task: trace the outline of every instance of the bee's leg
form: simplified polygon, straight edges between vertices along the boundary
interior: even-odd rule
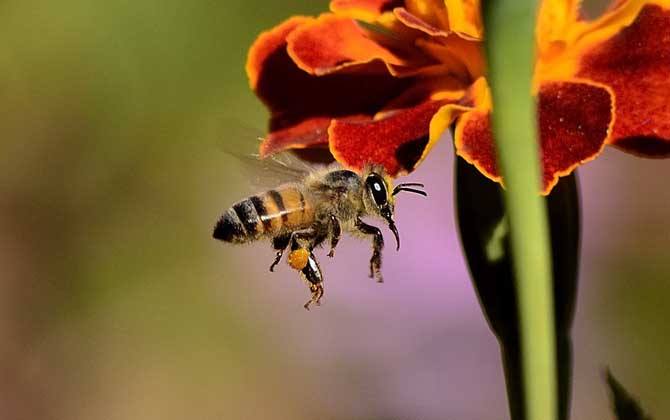
[[[288,246],[291,239],[291,234],[283,234],[273,238],[273,247],[276,251],[276,257],[269,269],[272,273],[274,271],[274,267],[279,263],[283,255],[283,253]]]
[[[383,278],[381,272],[381,251],[384,245],[384,242],[382,234],[379,228],[367,224],[357,218],[354,226],[362,233],[368,235],[372,235],[373,254],[370,261],[370,278],[376,278],[378,282],[383,282]]]
[[[305,229],[293,232],[290,238],[290,244],[291,253],[289,256],[289,265],[298,270],[300,270],[301,276],[308,285],[311,292],[311,299],[303,305],[308,310],[311,304],[319,305],[324,294],[323,279],[322,272],[311,250],[325,240],[328,235],[328,230],[326,225],[321,223],[316,223],[312,227]],[[307,255],[306,262],[303,258],[305,253]],[[295,259],[291,258],[295,256]]]
[[[311,244],[316,236],[317,236],[315,230],[311,227],[309,228],[292,232],[289,241],[291,251],[294,251],[298,249],[305,248],[311,252],[312,249]]]
[[[340,239],[341,235],[341,229],[339,221],[334,215],[331,215],[329,221],[331,239],[330,242],[330,250],[327,255],[332,258],[334,255],[335,249]]]
[[[292,251],[297,249],[304,248],[311,252],[315,247],[319,245],[327,238],[328,234],[327,226],[321,223],[316,223],[311,227],[306,229],[295,231],[291,234],[290,241],[290,248]]]
[[[310,300],[305,303],[304,308],[308,310],[312,303],[319,305],[324,294],[323,279],[321,270],[313,254],[310,252],[307,264],[301,271],[301,277],[305,280],[309,287],[312,294]]]

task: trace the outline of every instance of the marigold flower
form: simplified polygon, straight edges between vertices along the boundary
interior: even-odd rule
[[[346,167],[360,168],[370,160],[384,165],[390,173],[396,175],[413,171],[448,127],[455,124],[454,140],[456,152],[490,179],[501,182],[490,125],[491,102],[482,48],[483,32],[479,0],[331,0],[329,13],[314,17],[293,17],[259,36],[249,52],[247,71],[252,88],[271,111],[270,133],[261,146],[262,157],[285,149],[328,148],[333,157]],[[596,157],[607,144],[644,157],[670,157],[670,0],[616,0],[598,20],[587,20],[580,15],[579,0],[543,0],[536,27],[537,56],[532,93],[538,100],[538,125],[545,195],[556,183],[559,177],[569,174],[575,167]]]

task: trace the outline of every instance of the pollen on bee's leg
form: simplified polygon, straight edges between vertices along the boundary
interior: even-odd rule
[[[291,251],[288,257],[288,264],[293,268],[297,270],[303,270],[307,265],[310,253],[306,248],[300,248],[295,250]]]

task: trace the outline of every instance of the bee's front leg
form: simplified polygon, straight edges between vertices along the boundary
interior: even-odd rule
[[[376,278],[378,282],[383,282],[383,278],[381,272],[381,251],[384,245],[384,242],[382,234],[379,228],[367,224],[357,218],[355,222],[355,227],[363,234],[372,236],[373,254],[370,261],[370,278]]]
[[[339,221],[336,216],[330,215],[329,221],[330,237],[331,235],[330,246],[330,250],[327,255],[332,258],[334,255],[335,249],[340,239],[341,235],[341,229]]]
[[[283,234],[273,238],[273,247],[276,251],[276,257],[269,269],[272,273],[274,271],[274,267],[279,263],[283,255],[283,253],[288,246],[290,242],[291,238],[291,234]]]
[[[310,300],[305,303],[304,308],[308,310],[312,303],[319,305],[324,294],[323,279],[321,270],[313,254],[310,251],[307,263],[301,271],[301,276],[307,283],[312,294]]]

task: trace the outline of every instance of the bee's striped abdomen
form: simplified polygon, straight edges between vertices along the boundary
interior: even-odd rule
[[[253,203],[258,202],[257,197],[252,197],[239,202],[235,204],[225,212],[217,224],[212,237],[228,242],[243,242],[255,239],[263,233],[263,227],[260,219],[259,210],[262,214],[264,209],[257,209]]]
[[[314,215],[313,208],[306,200],[301,190],[294,186],[285,186],[276,190],[271,190],[263,194],[250,197],[237,203],[227,210],[217,224],[213,233],[214,238],[229,242],[239,243],[257,239],[263,236],[272,236],[283,230],[294,230],[307,225],[312,222]]]
[[[314,218],[314,211],[313,206],[298,187],[291,185],[287,185],[274,190],[270,190],[261,196],[268,212],[267,213],[267,220],[272,221],[273,232],[277,232],[283,228],[287,230],[296,230],[307,226],[311,224]]]

